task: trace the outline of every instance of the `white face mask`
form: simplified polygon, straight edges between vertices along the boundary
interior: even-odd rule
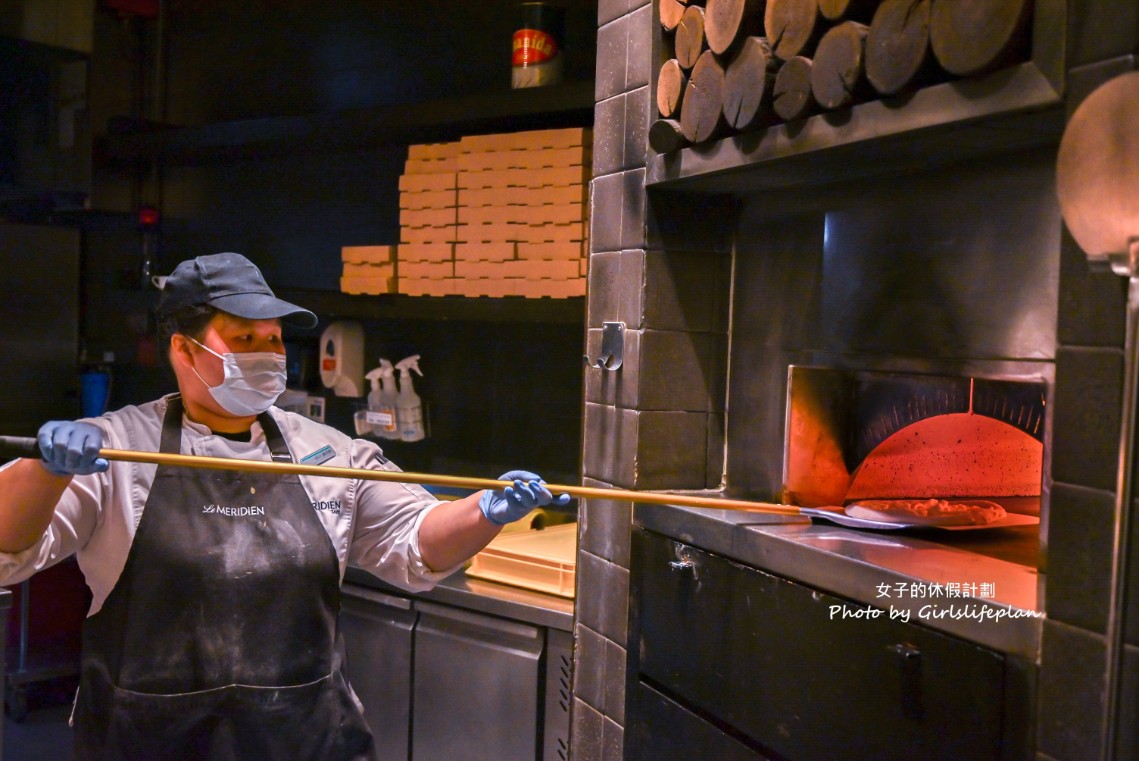
[[[286,355],[272,352],[227,353],[219,354],[191,337],[187,338],[223,361],[224,379],[218,386],[210,387],[194,368],[195,373],[207,387],[211,395],[223,409],[237,416],[257,415],[267,410],[286,389]]]

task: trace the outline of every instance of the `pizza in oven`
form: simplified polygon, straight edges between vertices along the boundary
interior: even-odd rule
[[[861,500],[845,507],[845,511],[849,516],[879,521],[911,523],[915,525],[943,526],[986,525],[1005,517],[1006,511],[1001,505],[983,500],[948,500],[932,499],[895,499]]]

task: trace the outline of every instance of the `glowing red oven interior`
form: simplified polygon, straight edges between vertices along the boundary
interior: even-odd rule
[[[784,467],[784,501],[803,506],[840,506],[859,499],[978,498],[998,502],[1010,512],[1039,516],[1043,473],[1046,385],[1043,381],[859,372],[807,367],[791,367]]]

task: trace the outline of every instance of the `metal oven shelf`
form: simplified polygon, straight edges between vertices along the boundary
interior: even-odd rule
[[[920,606],[929,601],[948,604],[948,600],[895,599],[895,607],[911,606],[914,622],[993,650],[1032,661],[1039,652],[1042,624],[1040,575],[1035,567],[993,556],[992,547],[981,547],[971,538],[958,546],[958,531],[951,537],[892,533],[888,535],[839,527],[809,524],[805,521],[729,511],[718,512],[671,506],[656,506],[651,510],[634,510],[634,525],[694,545],[752,567],[864,605],[887,607],[891,602],[882,598],[882,587],[934,585],[971,579],[991,584],[992,596],[967,598],[973,616],[923,616]],[[1004,542],[1028,548],[1038,546],[1038,526],[1023,526],[1001,530]],[[992,544],[1002,540],[991,537],[980,542]]]

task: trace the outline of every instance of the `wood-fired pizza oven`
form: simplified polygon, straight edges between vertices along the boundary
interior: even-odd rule
[[[977,498],[994,500],[1012,511],[1038,515],[1041,490],[1047,386],[1041,381],[847,371],[795,366],[790,368],[784,466],[784,500],[805,507],[841,505],[855,499]]]

